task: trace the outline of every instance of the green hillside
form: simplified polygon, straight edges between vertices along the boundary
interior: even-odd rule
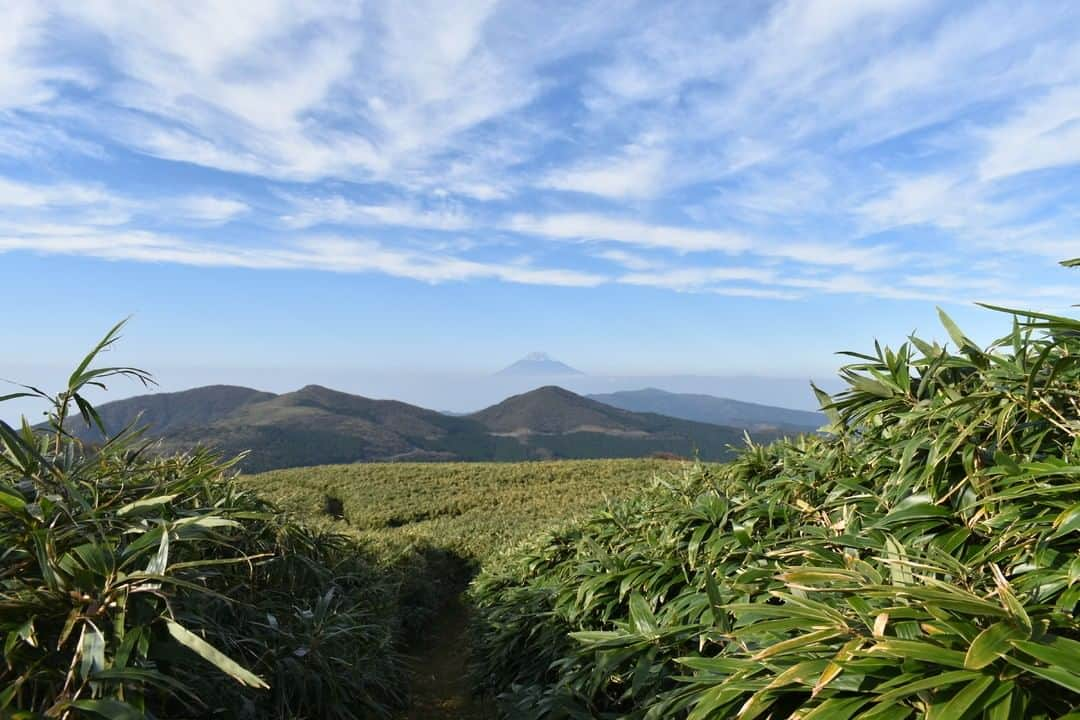
[[[471,561],[484,561],[496,552],[533,536],[539,530],[568,522],[611,500],[624,498],[649,486],[654,478],[674,473],[684,463],[649,459],[500,463],[380,463],[325,466],[279,470],[242,477],[243,485],[317,527],[338,531],[378,544],[429,543]]]

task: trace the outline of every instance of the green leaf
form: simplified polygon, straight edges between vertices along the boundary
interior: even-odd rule
[[[1023,640],[1012,640],[1012,645],[1023,652],[1053,667],[1069,670],[1074,669],[1080,669],[1080,642],[1059,636],[1051,635],[1046,635],[1038,642]],[[1078,687],[1080,687],[1080,676],[1073,676],[1077,678]]]
[[[947,517],[953,514],[948,508],[936,505],[929,501],[928,496],[913,496],[898,504],[881,520],[874,524],[874,527],[886,528],[895,525],[900,525],[914,521]]]
[[[260,689],[268,689],[269,685],[262,679],[246,669],[215,648],[209,643],[174,621],[166,619],[167,630],[174,639],[240,683],[249,687]]]
[[[103,633],[93,624],[88,621],[84,625],[80,648],[81,659],[80,674],[82,678],[87,679],[95,672],[105,668],[105,639]]]
[[[85,699],[72,702],[67,706],[98,715],[109,720],[144,720],[145,715],[135,707],[115,699],[104,698],[100,699]]]
[[[26,501],[17,495],[0,488],[0,509],[4,509],[16,513],[20,513],[24,511],[26,507]]]
[[[876,705],[869,710],[858,715],[856,720],[903,720],[913,713],[913,709],[905,705]]]
[[[1055,532],[1048,538],[1052,540],[1074,532],[1080,531],[1080,502],[1064,511],[1055,519],[1054,524]]]
[[[119,339],[118,333],[130,318],[125,318],[112,327],[93,349],[83,359],[71,375],[68,382],[69,389],[75,389],[77,386],[81,377],[95,357]]]
[[[870,701],[868,697],[856,697],[845,698],[829,698],[806,714],[802,716],[803,720],[848,720],[863,706]]]
[[[911,569],[907,563],[907,553],[902,544],[894,536],[886,534],[885,539],[886,560],[889,568],[893,585],[914,585],[914,576]]]
[[[754,655],[753,659],[759,661],[766,658],[784,654],[794,650],[800,650],[825,640],[840,636],[842,633],[834,629],[822,629],[772,644]]]
[[[960,720],[976,702],[996,681],[995,677],[988,675],[983,675],[964,686],[937,712],[928,713],[935,720]]]
[[[826,392],[811,382],[812,389],[818,401],[821,412],[825,414],[830,423],[838,426],[841,422],[841,418],[835,407],[832,397]]]
[[[896,657],[915,660],[935,664],[960,668],[964,667],[965,655],[957,651],[949,650],[929,642],[910,640],[887,639],[878,642],[872,649]]]
[[[969,347],[974,347],[973,343],[964,334],[952,319],[940,307],[937,308],[940,321],[952,339],[957,348],[962,350]]]
[[[632,628],[637,633],[644,635],[657,635],[658,627],[656,619],[648,603],[640,593],[632,593],[629,602],[629,611]]]
[[[970,645],[965,657],[964,665],[966,669],[978,670],[992,663],[1009,650],[1011,641],[1027,639],[1029,633],[1007,622],[998,622],[983,630]]]
[[[918,679],[904,684],[898,687],[890,688],[878,697],[876,703],[887,706],[907,696],[918,692],[942,687],[961,682],[969,681],[978,677],[976,672],[965,670],[957,670],[941,673],[936,673],[928,677],[922,677]]]
[[[1023,605],[1013,592],[1009,583],[997,565],[992,564],[991,567],[998,593],[1004,607],[1014,619],[1019,622],[1030,634],[1033,625]]]
[[[170,529],[162,523],[159,543],[157,551],[148,564],[144,572],[149,575],[163,575],[168,565],[168,561],[170,545]]]
[[[1010,664],[1023,669],[1035,675],[1057,684],[1076,693],[1080,693],[1080,677],[1064,667],[1044,667],[1030,664],[1006,655],[1006,661]]]
[[[179,494],[175,494],[160,495],[142,499],[126,504],[117,511],[118,516],[124,516],[143,509],[155,507],[172,502]]]
[[[984,702],[988,707],[985,716],[986,720],[1013,720],[1013,704],[1016,697],[1016,683],[1012,681],[1006,681],[1000,683],[991,696],[986,698]],[[998,696],[995,700],[994,695]]]

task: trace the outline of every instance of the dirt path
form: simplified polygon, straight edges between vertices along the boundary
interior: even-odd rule
[[[467,639],[468,612],[459,596],[455,596],[438,614],[425,637],[419,642],[410,655],[410,663],[416,672],[413,682],[413,705],[403,720],[490,720],[495,717],[493,709],[471,697],[467,671],[469,649]]]

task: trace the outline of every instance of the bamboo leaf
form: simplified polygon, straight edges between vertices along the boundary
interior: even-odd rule
[[[1007,622],[998,622],[983,630],[975,639],[970,646],[966,654],[964,664],[967,669],[977,670],[985,667],[1010,650],[1011,641],[1025,639],[1029,635],[1025,631]]]
[[[174,621],[166,620],[166,626],[171,637],[240,683],[249,687],[268,690],[269,686],[265,681],[249,671],[225,655],[201,638]]]

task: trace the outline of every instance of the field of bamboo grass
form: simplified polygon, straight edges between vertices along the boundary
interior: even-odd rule
[[[993,307],[1012,323],[1007,334],[983,349],[941,312],[949,346],[912,338],[896,350],[876,345],[840,371],[848,389],[832,397],[819,393],[830,432],[745,449],[725,465],[657,460],[323,466],[236,477],[232,463],[202,452],[162,458],[133,429],[92,448],[69,433],[70,422],[102,425],[83,392],[117,376],[152,381],[142,369],[95,366],[98,356],[116,342],[119,325],[75,368],[65,389],[52,396],[33,387],[1,398],[36,396],[53,407],[47,428],[0,426],[0,718],[393,718],[407,711],[417,657],[440,657],[456,667],[462,652],[406,656],[448,606],[457,614],[444,642],[471,647],[471,679],[483,703],[458,702],[516,720],[598,719],[775,720],[1080,720],[1080,320]]]
[[[730,465],[690,472],[681,484],[648,492],[536,543],[513,561],[488,568],[475,582],[477,680],[511,718],[618,718],[903,720],[1080,718],[1080,405],[1080,321],[1017,311],[1011,331],[986,350],[978,347],[942,313],[954,350],[914,338],[896,350],[878,347],[841,371],[849,390],[822,401],[831,418],[833,434],[749,449]]]

